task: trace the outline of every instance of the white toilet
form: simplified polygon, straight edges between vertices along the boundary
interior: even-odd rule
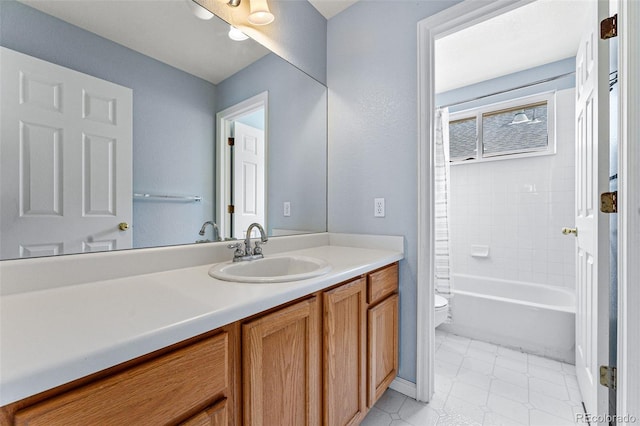
[[[435,328],[441,324],[447,319],[448,313],[448,300],[441,296],[436,294],[434,295],[435,313]]]

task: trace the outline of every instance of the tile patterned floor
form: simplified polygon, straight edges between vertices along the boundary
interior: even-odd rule
[[[420,403],[397,392],[389,389],[374,406],[363,421],[361,426],[403,426],[461,425],[552,426],[575,425],[576,413],[582,412],[581,397],[576,378],[574,366],[545,358],[516,351],[484,342],[446,333],[436,330],[435,396],[429,404]]]

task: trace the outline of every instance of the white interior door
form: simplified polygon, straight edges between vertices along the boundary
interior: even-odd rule
[[[117,225],[122,222],[130,224],[132,219],[132,93],[130,89],[4,48],[0,48],[1,79],[0,182],[2,189],[0,229],[2,241],[0,250],[2,259],[98,251],[132,247],[131,230],[121,231]]]
[[[591,18],[576,57],[576,217],[577,239],[577,302],[576,325],[576,366],[579,385],[587,411],[594,415],[606,415],[608,407],[608,389],[599,384],[599,365],[608,365],[609,262],[609,217],[599,211],[599,194],[608,191],[609,141],[608,69],[609,63],[608,42],[600,40],[598,32],[600,21],[606,17],[608,10],[608,2],[598,1],[588,1],[580,4],[592,8]]]
[[[235,139],[233,159],[233,191],[234,203],[233,226],[233,236],[240,239],[244,238],[249,225],[255,222],[260,223],[266,229],[265,216],[265,162],[264,131],[235,121]]]

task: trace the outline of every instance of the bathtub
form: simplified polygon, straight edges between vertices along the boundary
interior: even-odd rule
[[[539,284],[489,278],[459,274],[453,274],[454,297],[450,301],[452,312],[452,321],[441,325],[437,328],[453,333],[573,364],[575,363],[575,292],[568,289]]]

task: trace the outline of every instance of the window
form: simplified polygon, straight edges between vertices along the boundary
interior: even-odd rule
[[[455,163],[470,161],[481,161],[538,155],[555,154],[554,103],[554,95],[549,93],[486,106],[451,114],[449,124],[450,154],[451,161]]]
[[[476,158],[477,148],[477,132],[476,117],[452,121],[450,121],[449,126],[450,152],[450,158],[463,160]]]

